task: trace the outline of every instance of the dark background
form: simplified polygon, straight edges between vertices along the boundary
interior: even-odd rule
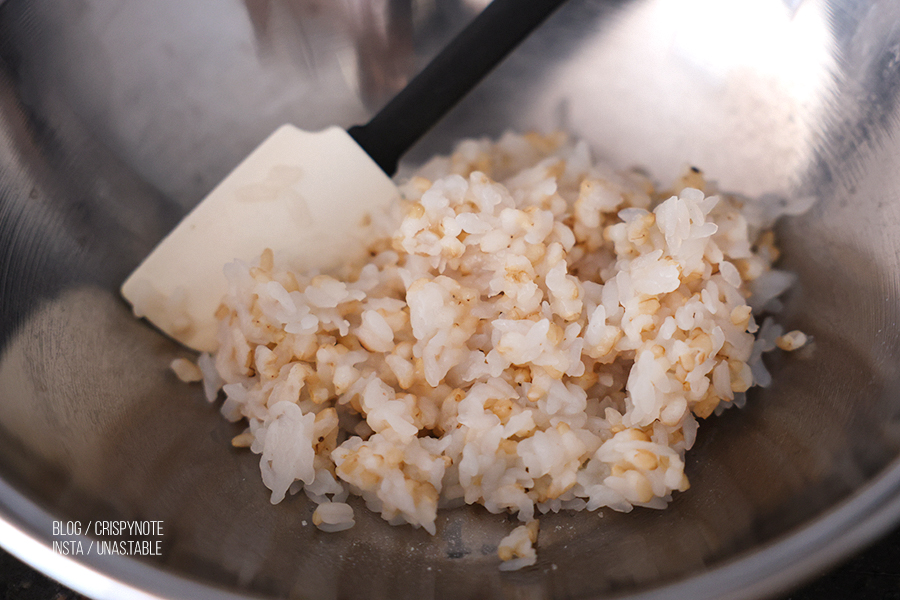
[[[861,600],[900,600],[900,527],[873,546],[805,586],[783,596],[778,600],[817,600],[824,599]],[[75,593],[32,569],[0,549],[0,600],[88,600],[83,596]]]

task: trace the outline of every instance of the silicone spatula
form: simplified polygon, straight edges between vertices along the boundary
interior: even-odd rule
[[[250,262],[268,248],[288,264],[326,271],[362,255],[367,244],[364,225],[365,217],[395,201],[400,195],[391,179],[401,155],[427,131],[536,27],[565,0],[494,0],[442,52],[366,125],[351,127],[347,132],[335,126],[313,134],[287,124],[279,128],[243,161],[165,237],[123,284],[121,293],[133,306],[136,316],[145,317],[170,337],[195,350],[212,352],[217,348],[215,312],[228,288],[222,267],[236,258]]]

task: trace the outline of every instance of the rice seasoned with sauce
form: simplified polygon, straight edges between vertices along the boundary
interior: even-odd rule
[[[285,270],[268,251],[252,266],[238,261],[225,267],[230,289],[220,308],[219,351],[200,360],[209,399],[224,389],[223,415],[249,425],[233,442],[260,455],[261,475],[274,503],[301,489],[319,505],[313,522],[335,532],[353,525],[353,511],[344,501],[353,493],[392,524],[407,523],[433,533],[439,507],[478,503],[493,513],[512,512],[525,524],[552,510],[664,508],[674,492],[688,490],[683,457],[694,441],[699,421],[720,408],[743,403],[747,388],[769,379],[759,355],[776,344],[791,349],[804,341],[767,323],[771,335],[758,343],[752,306],[759,310],[790,285],[791,277],[770,267],[778,255],[768,226],[731,196],[718,196],[695,168],[668,190],[658,190],[641,173],[616,171],[593,161],[587,145],[562,135],[506,135],[496,142],[468,139],[450,156],[433,159],[401,186],[404,198],[396,216],[374,217],[374,225],[387,227],[367,259],[329,275]],[[512,568],[533,563],[537,522],[501,542],[500,555]]]

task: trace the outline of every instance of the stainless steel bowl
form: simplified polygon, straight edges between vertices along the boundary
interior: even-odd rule
[[[572,0],[409,154],[410,164],[450,147],[457,138],[514,130],[566,128],[588,139],[600,154],[621,165],[640,165],[664,181],[688,164],[699,165],[725,188],[754,195],[817,196],[814,209],[779,226],[784,266],[800,276],[786,300],[783,324],[812,334],[812,351],[772,359],[773,387],[751,395],[747,408],[705,421],[687,465],[693,488],[677,496],[668,510],[547,515],[543,521],[538,565],[516,573],[498,573],[494,548],[510,521],[477,509],[457,509],[440,516],[437,535],[387,524],[359,509],[357,526],[344,534],[323,534],[308,525],[312,507],[300,496],[272,507],[258,476],[257,457],[228,445],[237,428],[222,419],[197,388],[178,383],[166,365],[185,351],[133,317],[116,292],[119,283],[167,230],[266,134],[284,121],[309,129],[362,122],[486,1],[366,0],[152,0],[0,0],[0,544],[29,563],[90,596],[103,599],[156,598],[516,597],[752,598],[778,593],[866,544],[900,518],[900,336],[900,107],[900,4],[890,0]],[[53,522],[87,525],[101,520],[161,520],[161,555],[139,559],[93,553],[63,555],[53,541],[89,539],[54,533]]]

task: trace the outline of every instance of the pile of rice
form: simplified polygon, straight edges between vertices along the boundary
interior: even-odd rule
[[[506,135],[496,142],[468,139],[451,156],[435,158],[401,186],[405,199],[396,216],[376,216],[375,223],[387,228],[366,259],[335,274],[304,273],[283,269],[268,251],[253,266],[238,261],[225,267],[230,289],[220,309],[219,351],[198,361],[210,400],[224,389],[223,415],[249,425],[233,442],[260,455],[261,475],[274,503],[301,489],[319,505],[312,519],[319,528],[334,531],[353,526],[353,510],[345,501],[352,492],[392,524],[407,523],[433,533],[439,507],[479,503],[492,513],[512,512],[525,523],[548,511],[667,506],[673,492],[689,489],[683,457],[694,442],[698,421],[723,407],[743,404],[745,390],[768,379],[759,354],[774,347],[781,330],[771,323],[759,341],[751,304],[760,310],[791,284],[791,277],[770,267],[778,255],[768,224],[742,210],[741,200],[715,195],[699,171],[692,169],[669,191],[657,191],[645,176],[594,163],[587,145],[560,135]],[[537,522],[517,529],[499,545],[507,569],[534,564]],[[791,350],[803,343],[798,331],[779,341]]]

